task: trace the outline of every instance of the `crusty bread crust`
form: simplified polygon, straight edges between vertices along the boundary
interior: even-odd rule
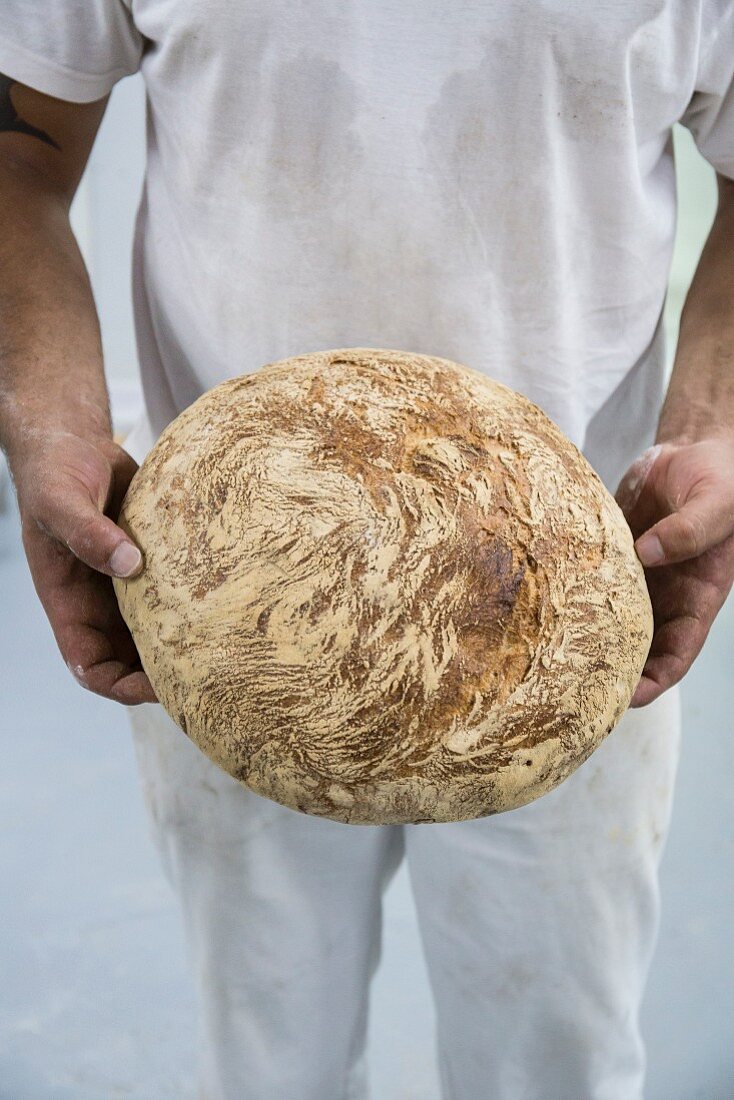
[[[145,552],[146,570],[136,579],[114,581],[118,600],[154,689],[166,710],[207,756],[254,791],[294,809],[354,824],[442,822],[480,817],[520,806],[550,791],[589,757],[626,710],[648,653],[653,625],[649,596],[629,529],[615,501],[580,452],[536,405],[485,375],[441,358],[382,349],[348,348],[297,356],[223,383],[200,397],[166,428],[131,483],[119,519]]]

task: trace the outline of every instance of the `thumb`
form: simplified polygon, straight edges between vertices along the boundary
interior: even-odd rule
[[[143,560],[141,551],[122,529],[101,512],[84,489],[80,488],[46,499],[35,511],[36,521],[52,536],[67,546],[75,556],[91,568],[106,575],[128,578],[142,571]]]
[[[636,540],[635,548],[642,564],[649,567],[658,565],[675,563],[698,557],[707,550],[723,541],[731,532],[731,517],[721,503],[718,494],[706,491],[692,497],[677,511],[657,522]]]

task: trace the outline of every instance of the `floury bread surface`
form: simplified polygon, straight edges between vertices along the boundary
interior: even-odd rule
[[[442,822],[480,817],[521,806],[551,790],[587,759],[621,717],[639,678],[652,638],[652,609],[629,529],[614,499],[578,450],[534,404],[484,375],[441,358],[380,349],[348,348],[296,356],[226,382],[207,392],[167,427],[131,482],[119,520],[144,551],[146,568],[137,579],[114,581],[120,605],[154,689],[166,710],[206,755],[252,790],[297,810],[355,824]]]

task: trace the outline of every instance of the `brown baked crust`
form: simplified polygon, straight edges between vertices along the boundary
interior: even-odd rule
[[[119,520],[145,552],[146,569],[138,579],[114,581],[118,600],[154,689],[166,710],[207,756],[253,790],[297,810],[355,824],[434,822],[475,818],[521,806],[555,787],[590,755],[621,717],[639,678],[652,638],[652,613],[643,573],[623,514],[586,459],[536,405],[478,372],[440,358],[383,349],[347,348],[296,356],[226,382],[202,396],[167,427],[130,484]]]

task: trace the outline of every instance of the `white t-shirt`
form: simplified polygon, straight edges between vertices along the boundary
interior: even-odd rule
[[[675,186],[671,126],[681,119],[717,171],[734,178],[734,1],[726,0],[330,0],[3,0],[0,24],[0,71],[48,94],[75,102],[101,98],[121,78],[140,69],[147,89],[147,171],[134,242],[134,303],[140,365],[151,432],[137,435],[138,459],[168,421],[211,385],[285,356],[344,346],[386,347],[444,356],[480,370],[524,393],[543,408],[586,454],[612,490],[628,463],[652,441],[665,381],[662,314],[675,229]]]

